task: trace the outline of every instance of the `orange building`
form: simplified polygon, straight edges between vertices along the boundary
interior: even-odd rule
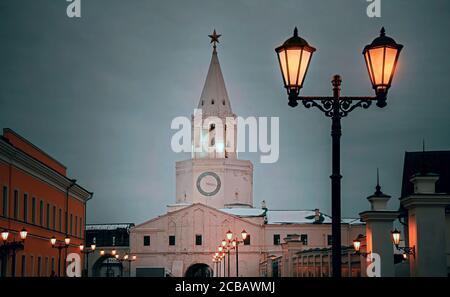
[[[66,253],[79,252],[79,245],[84,243],[84,231],[86,211],[86,202],[91,199],[93,194],[76,183],[76,180],[70,179],[66,174],[67,168],[40,149],[10,129],[5,128],[0,139],[0,229],[3,238],[8,234],[7,240],[0,238],[0,247],[1,251],[0,262],[0,276],[45,276],[58,275],[58,270],[62,277],[65,273],[65,259]],[[20,234],[20,230],[27,230],[26,240],[22,242]],[[55,247],[62,246],[59,250],[53,247],[50,240],[54,236],[56,240]],[[65,248],[65,238],[70,238],[70,244]],[[61,255],[59,268],[58,266],[59,254]]]

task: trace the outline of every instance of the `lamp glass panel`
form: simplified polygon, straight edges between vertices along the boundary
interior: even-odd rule
[[[299,78],[298,82],[297,82],[300,87],[301,85],[302,87],[305,76],[307,68],[309,64],[309,61],[311,57],[311,52],[304,50],[303,51],[300,65],[299,74]]]
[[[375,83],[372,73],[372,68],[370,62],[369,55],[369,51],[366,51],[364,57],[365,57],[365,61],[368,69],[370,80],[373,86]]]
[[[370,61],[372,63],[368,64],[371,66],[373,73],[373,82],[375,85],[379,85],[383,84],[383,78],[382,80],[383,72],[384,49],[382,46],[381,48],[377,48],[369,49]]]
[[[278,53],[280,65],[283,77],[284,82],[286,86],[289,84],[288,79],[288,75],[286,59],[286,50],[283,50]]]
[[[393,242],[395,245],[399,245],[400,241],[400,234],[399,232],[396,232],[392,233]]]
[[[5,241],[8,239],[9,233],[8,231],[3,231],[1,234],[2,239]]]
[[[360,249],[361,242],[359,240],[355,240],[354,242],[353,240],[353,243],[355,251],[357,251],[357,253]]]
[[[391,48],[386,48],[385,51],[384,71],[383,82],[385,84],[390,84],[392,75],[394,70],[395,63],[397,54],[397,49]]]
[[[300,49],[289,49],[287,50],[288,70],[289,77],[288,84],[290,86],[297,86],[298,84],[298,79],[299,67],[302,50]]]

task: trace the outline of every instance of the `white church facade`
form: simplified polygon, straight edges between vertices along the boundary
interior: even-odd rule
[[[191,159],[176,162],[176,198],[174,203],[168,205],[167,213],[137,225],[130,232],[130,253],[137,256],[137,260],[132,263],[132,275],[141,276],[158,276],[167,275],[179,277],[201,275],[206,276],[219,275],[218,270],[212,259],[220,244],[229,230],[236,236],[240,236],[242,229],[247,232],[248,238],[239,245],[239,276],[261,276],[260,263],[281,256],[283,243],[290,240],[298,241],[300,250],[331,247],[331,218],[317,210],[270,210],[264,204],[260,207],[253,207],[253,166],[250,161],[238,159],[236,152],[236,125],[230,125],[225,118],[237,118],[232,110],[218,58],[216,47],[218,35],[214,32],[211,37],[214,44],[212,56],[204,87],[197,108],[202,110],[202,120],[212,117],[220,119],[224,125],[213,122],[195,133],[194,116],[192,119],[193,145],[206,145],[212,149],[207,151],[193,152]],[[354,238],[365,232],[365,228],[359,219],[342,219],[342,244],[350,247]],[[231,251],[230,268],[230,276],[236,276],[236,262],[235,251]]]

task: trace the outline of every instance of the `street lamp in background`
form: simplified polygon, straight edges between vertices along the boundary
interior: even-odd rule
[[[68,246],[69,247],[71,239],[66,235],[65,240],[64,238],[64,243],[62,242],[57,242],[57,240],[55,236],[53,236],[50,240],[50,242],[52,246],[52,248],[57,248],[58,250],[58,277],[62,276],[61,275],[61,250],[64,249],[67,251]]]
[[[220,272],[219,265],[220,260],[219,259],[219,253],[217,252],[216,251],[213,257],[213,261],[215,264],[215,269],[216,275],[214,276],[218,277]]]
[[[14,240],[9,242],[7,241],[10,234],[9,230],[5,229],[1,232],[1,237],[3,242],[1,246],[0,247],[0,252],[5,252],[8,258],[9,252],[12,251],[12,255],[11,274],[12,277],[15,277],[16,263],[16,254],[17,250],[23,250],[25,241],[28,234],[28,232],[23,228],[19,233],[20,239],[22,240],[18,241]]]
[[[131,277],[131,262],[135,261],[137,259],[136,255],[130,256],[127,254],[125,254],[122,259],[120,259],[121,262],[126,261],[124,262],[128,262],[128,277]]]
[[[331,177],[332,195],[332,249],[333,277],[341,277],[341,190],[340,155],[341,120],[357,107],[367,109],[374,100],[379,108],[386,106],[387,94],[393,79],[402,45],[398,44],[391,38],[386,36],[384,27],[380,30],[380,35],[364,48],[363,53],[372,86],[375,91],[375,97],[364,96],[360,97],[344,97],[340,95],[341,78],[338,74],[333,76],[332,83],[333,96],[298,96],[303,85],[312,56],[316,49],[299,36],[296,27],[293,36],[287,40],[280,46],[275,49],[277,54],[283,80],[288,96],[288,105],[294,107],[298,105],[297,101],[301,101],[306,108],[316,107],[332,120],[331,132],[332,140],[332,173]]]
[[[223,265],[223,272],[223,276],[225,276],[225,263],[224,259],[225,255],[225,251],[226,251],[222,245],[220,245],[218,246],[218,250],[219,266],[219,275],[221,275],[222,273],[222,265]],[[222,261],[223,259],[223,264],[222,264],[221,265]]]
[[[236,277],[239,277],[239,264],[238,266],[239,260],[239,247],[238,249],[239,244],[243,243],[247,237],[248,235],[248,233],[244,230],[242,230],[241,234],[242,242],[237,236],[233,241],[232,239],[231,244],[232,248],[236,250]],[[233,238],[233,233],[230,231],[228,231],[227,236],[227,238]]]
[[[83,253],[86,257],[86,261],[85,276],[88,277],[89,275],[89,254],[95,252],[96,248],[96,245],[92,243],[90,249],[86,249],[83,244],[80,244],[79,248],[81,253]]]

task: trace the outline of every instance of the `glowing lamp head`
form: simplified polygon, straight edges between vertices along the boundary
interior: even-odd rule
[[[357,239],[353,240],[353,244],[354,250],[358,253],[360,250],[361,244],[361,242],[358,237]]]
[[[1,234],[2,240],[5,241],[8,239],[9,235],[9,231],[5,229],[1,232]]]
[[[390,87],[395,73],[400,52],[403,47],[403,45],[396,43],[394,39],[386,36],[384,26],[380,32],[380,36],[374,39],[370,45],[365,46],[363,53],[371,82],[378,98],[377,106],[382,107],[386,106],[386,98],[388,90]]]
[[[236,247],[237,243],[237,240],[233,240],[232,242],[232,246],[235,247]]]
[[[297,96],[300,90],[303,86],[304,81],[311,59],[312,55],[316,49],[308,44],[306,40],[298,36],[298,29],[295,27],[293,36],[285,41],[283,44],[275,49],[277,54],[283,80],[284,86],[287,90],[289,96]],[[289,105],[293,107],[298,103],[290,98]]]
[[[52,246],[55,246],[56,242],[56,238],[53,236],[50,240]]]
[[[91,250],[94,251],[95,251],[96,247],[96,244],[91,244]]]
[[[123,260],[128,260],[129,257],[128,254],[125,254],[123,258],[125,259]]]
[[[105,251],[104,250],[100,250],[100,254],[102,257],[105,253]]]
[[[392,231],[391,232],[393,244],[397,247],[399,246],[400,240],[400,236],[401,232],[396,229]]]
[[[20,232],[20,237],[22,241],[25,241],[26,238],[28,233],[26,230],[26,229],[23,228]]]
[[[133,255],[132,258],[133,261],[136,260],[137,256],[135,255]]]
[[[245,240],[246,240],[246,239],[248,235],[248,234],[244,229],[241,233],[242,239]]]
[[[408,254],[407,253],[403,253],[402,256],[404,260],[407,260],[408,258]]]
[[[222,252],[223,251],[223,247],[221,246],[219,246],[218,249],[219,252]]]
[[[115,256],[116,259],[119,259],[119,255],[117,253]]]
[[[64,240],[65,241],[65,245],[68,246],[70,245],[70,241],[71,241],[70,237],[66,236]]]
[[[227,243],[225,239],[223,239],[221,243],[222,246],[225,247]]]
[[[111,253],[114,257],[116,255],[116,251],[114,248],[111,252]]]
[[[79,247],[80,251],[83,251],[84,249],[84,245],[82,244],[81,243]]]
[[[219,253],[217,252],[215,252],[215,257],[218,257],[219,255]]]
[[[230,229],[226,234],[227,239],[230,240],[232,239],[233,235],[233,234]]]

